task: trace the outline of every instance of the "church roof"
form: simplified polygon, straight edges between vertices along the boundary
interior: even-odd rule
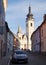
[[[29,6],[29,11],[27,15],[27,18],[31,18],[32,19],[33,18],[33,14],[31,12],[31,6]]]
[[[23,36],[22,34],[22,40],[26,35],[25,33]]]

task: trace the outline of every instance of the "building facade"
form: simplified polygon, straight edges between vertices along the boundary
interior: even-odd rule
[[[8,0],[2,0],[3,2],[3,4],[5,12],[6,13],[7,6],[8,4]]]
[[[9,52],[13,51],[14,41],[14,37],[13,33],[9,30],[9,32],[7,32],[7,52]]]
[[[31,7],[29,5],[29,13],[27,14],[26,23],[26,30],[27,42],[27,49],[30,49],[31,51],[31,44],[32,44],[31,40],[31,36],[34,31],[34,21],[33,14],[31,12]]]
[[[41,25],[41,52],[46,52],[46,15],[45,13],[43,23]]]
[[[38,52],[38,54],[41,50],[40,51],[41,47],[41,43],[40,39],[41,41],[40,36],[40,25],[33,33],[31,37],[32,41],[32,51],[34,52]]]
[[[6,42],[5,32],[6,34],[5,22],[5,8],[3,0],[0,0],[0,58],[1,58],[5,55],[6,51],[6,43],[5,40]]]
[[[35,30],[31,37],[32,41],[32,51],[35,52],[40,52],[45,53],[46,51],[46,15],[45,13],[44,18],[42,24]]]
[[[23,34],[21,28],[22,27],[18,27],[17,37],[19,41],[20,45],[20,49],[27,49],[32,50],[31,47],[32,43],[31,38],[31,36],[34,31],[34,21],[33,14],[31,12],[31,7],[29,5],[29,13],[27,14],[26,23],[26,34]]]
[[[20,25],[18,28],[17,37],[18,41],[19,39],[20,49],[27,49],[27,39],[26,34],[22,34],[22,31]]]
[[[16,35],[14,38],[14,49],[20,49],[20,43]]]
[[[9,23],[5,22],[6,30],[6,35],[5,33],[6,41],[6,46],[5,44],[6,48],[5,46],[6,52],[7,53],[8,53],[12,51],[13,51],[14,43],[14,35],[11,31],[8,26],[8,24]]]

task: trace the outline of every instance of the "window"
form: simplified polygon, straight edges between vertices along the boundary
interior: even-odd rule
[[[28,41],[28,37],[27,35],[27,39]]]
[[[0,26],[0,34],[3,34],[3,26]]]
[[[41,45],[41,49],[44,49],[44,42],[42,41]]]
[[[37,39],[36,42],[37,44]]]
[[[42,30],[42,37],[43,35],[43,28]]]
[[[32,26],[32,22],[30,25]]]
[[[0,15],[2,12],[2,7],[0,5]]]
[[[21,37],[18,38],[21,40]]]
[[[24,48],[26,48],[26,44],[24,44]]]
[[[25,25],[28,27],[28,24]]]

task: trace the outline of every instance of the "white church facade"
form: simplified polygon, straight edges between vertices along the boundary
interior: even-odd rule
[[[20,49],[27,49],[27,39],[26,34],[22,34],[22,30],[20,26],[18,28],[17,37],[19,41],[20,45]]]
[[[31,12],[31,7],[29,5],[29,13],[27,14],[26,23],[26,30],[27,42],[27,49],[30,49],[31,50],[32,43],[31,40],[31,36],[34,31],[34,21],[33,14]]]
[[[18,27],[17,36],[18,39],[20,43],[20,49],[30,49],[31,51],[31,44],[32,44],[31,40],[31,36],[34,31],[34,21],[33,14],[31,12],[31,7],[29,5],[29,11],[26,18],[26,34],[22,34],[22,30],[20,26]]]

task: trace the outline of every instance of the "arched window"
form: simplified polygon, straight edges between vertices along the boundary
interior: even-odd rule
[[[29,25],[32,26],[32,23]]]

